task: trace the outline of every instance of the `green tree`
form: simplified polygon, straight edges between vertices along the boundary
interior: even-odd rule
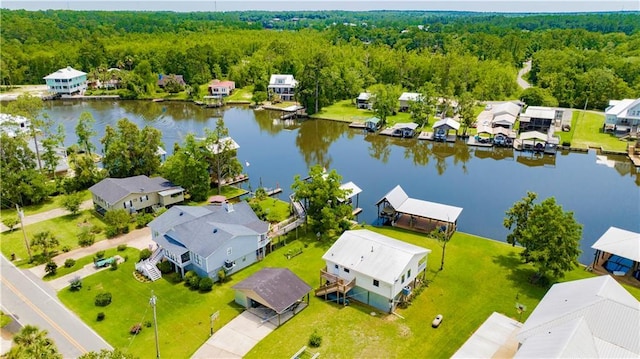
[[[558,106],[558,102],[549,90],[537,87],[531,87],[522,91],[519,99],[529,106],[539,106],[556,107]]]
[[[29,133],[27,141],[33,140],[34,144],[36,159],[39,171],[43,171],[40,149],[40,144],[37,138],[38,129],[43,126],[43,119],[42,114],[44,106],[41,98],[32,95],[28,93],[24,93],[19,95],[16,100],[9,103],[4,109],[5,112],[15,115],[22,116],[30,120],[29,123]]]
[[[94,130],[95,120],[90,112],[86,111],[81,114],[75,128],[75,133],[77,137],[77,142],[81,149],[85,151],[91,158],[92,154],[92,150],[95,150],[95,146],[91,139],[98,133]]]
[[[104,137],[100,140],[104,147],[103,166],[107,170],[110,177],[121,178],[139,175],[151,175],[158,172],[161,163],[160,158],[157,154],[157,150],[161,143],[161,132],[157,129],[146,126],[140,131],[137,125],[125,118],[118,121],[115,129],[110,126],[106,127]]]
[[[267,95],[266,91],[254,91],[252,97],[252,101],[255,105],[259,105],[263,103],[263,102],[267,100]]]
[[[77,215],[80,209],[80,207],[83,198],[81,193],[77,192],[75,193],[69,194],[63,197],[62,201],[61,202],[62,206],[67,210],[73,215]]]
[[[163,176],[173,183],[186,189],[193,201],[201,201],[206,200],[210,186],[209,164],[208,160],[209,156],[207,149],[203,142],[196,140],[193,134],[188,134],[185,139],[185,144],[177,149],[163,164],[161,170]]]
[[[381,119],[382,122],[386,124],[387,117],[395,114],[398,103],[398,99],[400,94],[400,90],[397,86],[383,85],[375,85],[371,88],[372,108],[377,117]]]
[[[48,338],[46,330],[40,330],[36,327],[31,325],[26,325],[21,329],[19,333],[15,335],[13,339],[14,345],[4,357],[8,359],[25,359],[30,358],[45,359],[62,359],[62,355],[59,354],[56,346],[52,339]]]
[[[8,228],[9,228],[9,231],[13,231],[14,227],[21,221],[17,218],[19,217],[11,216],[3,216],[2,221],[3,224]]]
[[[528,192],[526,196],[507,211],[503,226],[512,231],[507,237],[507,242],[513,245],[518,244],[522,245],[524,249],[521,254],[522,258],[527,262],[531,262],[537,270],[534,280],[547,277],[560,278],[564,277],[564,273],[577,267],[580,253],[579,244],[582,234],[582,226],[574,220],[573,212],[565,212],[560,205],[556,204],[555,198],[550,197],[539,203],[534,203],[537,196],[534,192]]]
[[[219,118],[217,122],[214,130],[205,129],[206,136],[205,141],[206,147],[209,151],[209,159],[210,169],[215,177],[214,180],[217,185],[219,195],[221,192],[221,183],[226,179],[240,174],[242,170],[242,166],[237,159],[235,143],[229,135],[228,129],[225,126],[223,118]]]
[[[107,211],[104,217],[106,223],[110,226],[116,230],[116,234],[123,233],[127,231],[131,218],[130,214],[124,209],[113,210]]]
[[[316,165],[310,168],[308,179],[302,179],[299,174],[295,176],[292,188],[295,200],[303,202],[306,208],[307,217],[313,231],[323,234],[327,237],[340,232],[348,228],[350,219],[352,218],[352,207],[343,200],[348,196],[347,190],[341,189],[341,177],[334,169],[327,173],[320,165]]]
[[[48,275],[55,275],[57,272],[58,265],[52,260],[50,260],[46,263],[45,267],[45,271],[47,274]]]
[[[164,84],[164,88],[166,92],[173,93],[177,93],[184,90],[183,86],[174,75],[167,75]]]
[[[460,97],[458,103],[458,110],[463,130],[463,135],[466,135],[468,129],[475,120],[475,116],[474,111],[475,101],[472,96],[470,92],[464,92]]]
[[[48,259],[50,256],[50,250],[54,249],[59,245],[59,241],[51,232],[47,231],[41,231],[43,232],[38,232],[34,234],[31,243],[31,247],[39,247],[42,251],[43,256]]]

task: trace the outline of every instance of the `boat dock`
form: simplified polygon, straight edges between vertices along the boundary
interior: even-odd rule
[[[365,123],[361,122],[353,122],[349,124],[349,127],[352,128],[360,129],[364,129],[366,128]]]
[[[636,167],[640,167],[640,147],[636,143],[635,147],[634,145],[629,145],[628,148],[628,156],[632,162]]]
[[[419,136],[418,134],[418,139],[421,140],[434,140],[434,136],[433,132],[420,132]]]

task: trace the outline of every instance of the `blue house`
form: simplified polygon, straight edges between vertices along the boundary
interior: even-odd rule
[[[43,78],[46,82],[49,91],[61,95],[70,95],[78,93],[83,93],[87,88],[87,73],[74,69],[71,67],[66,67],[48,75]]]
[[[220,206],[212,205],[202,207],[188,206],[174,206],[154,220],[148,224],[152,232],[152,240],[158,244],[158,255],[154,254],[151,258],[164,258],[171,262],[175,270],[184,276],[187,271],[193,270],[200,276],[208,276],[216,280],[221,269],[229,275],[242,269],[263,258],[270,240],[267,236],[270,224],[260,220],[246,202],[240,202],[235,204],[225,203]]]

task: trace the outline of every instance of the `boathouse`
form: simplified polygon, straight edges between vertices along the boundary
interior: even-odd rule
[[[460,123],[451,118],[445,118],[434,123],[433,127],[434,133],[434,138],[436,141],[440,141],[455,142],[457,136],[457,132],[460,127]],[[449,135],[449,130],[455,130],[455,135]]]
[[[640,288],[640,233],[634,232],[611,226],[591,247],[596,250],[592,266],[594,271],[613,274],[617,279],[621,279],[625,282]]]

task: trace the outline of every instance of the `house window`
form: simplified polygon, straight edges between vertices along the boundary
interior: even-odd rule
[[[410,278],[411,276],[411,269],[409,269],[407,273],[407,278]]]
[[[404,283],[405,281],[405,275],[403,274],[401,278],[401,283]]]
[[[373,279],[373,286],[378,287],[379,287],[379,281],[375,279]]]
[[[232,254],[232,247],[228,247],[230,248],[227,248],[227,256],[233,255]]]
[[[194,260],[197,265],[201,265],[201,257],[199,255],[195,254],[194,253],[193,258]]]
[[[334,268],[337,269],[339,268],[338,264],[334,264]]]
[[[344,268],[344,272],[348,273],[351,271],[347,268]]]

